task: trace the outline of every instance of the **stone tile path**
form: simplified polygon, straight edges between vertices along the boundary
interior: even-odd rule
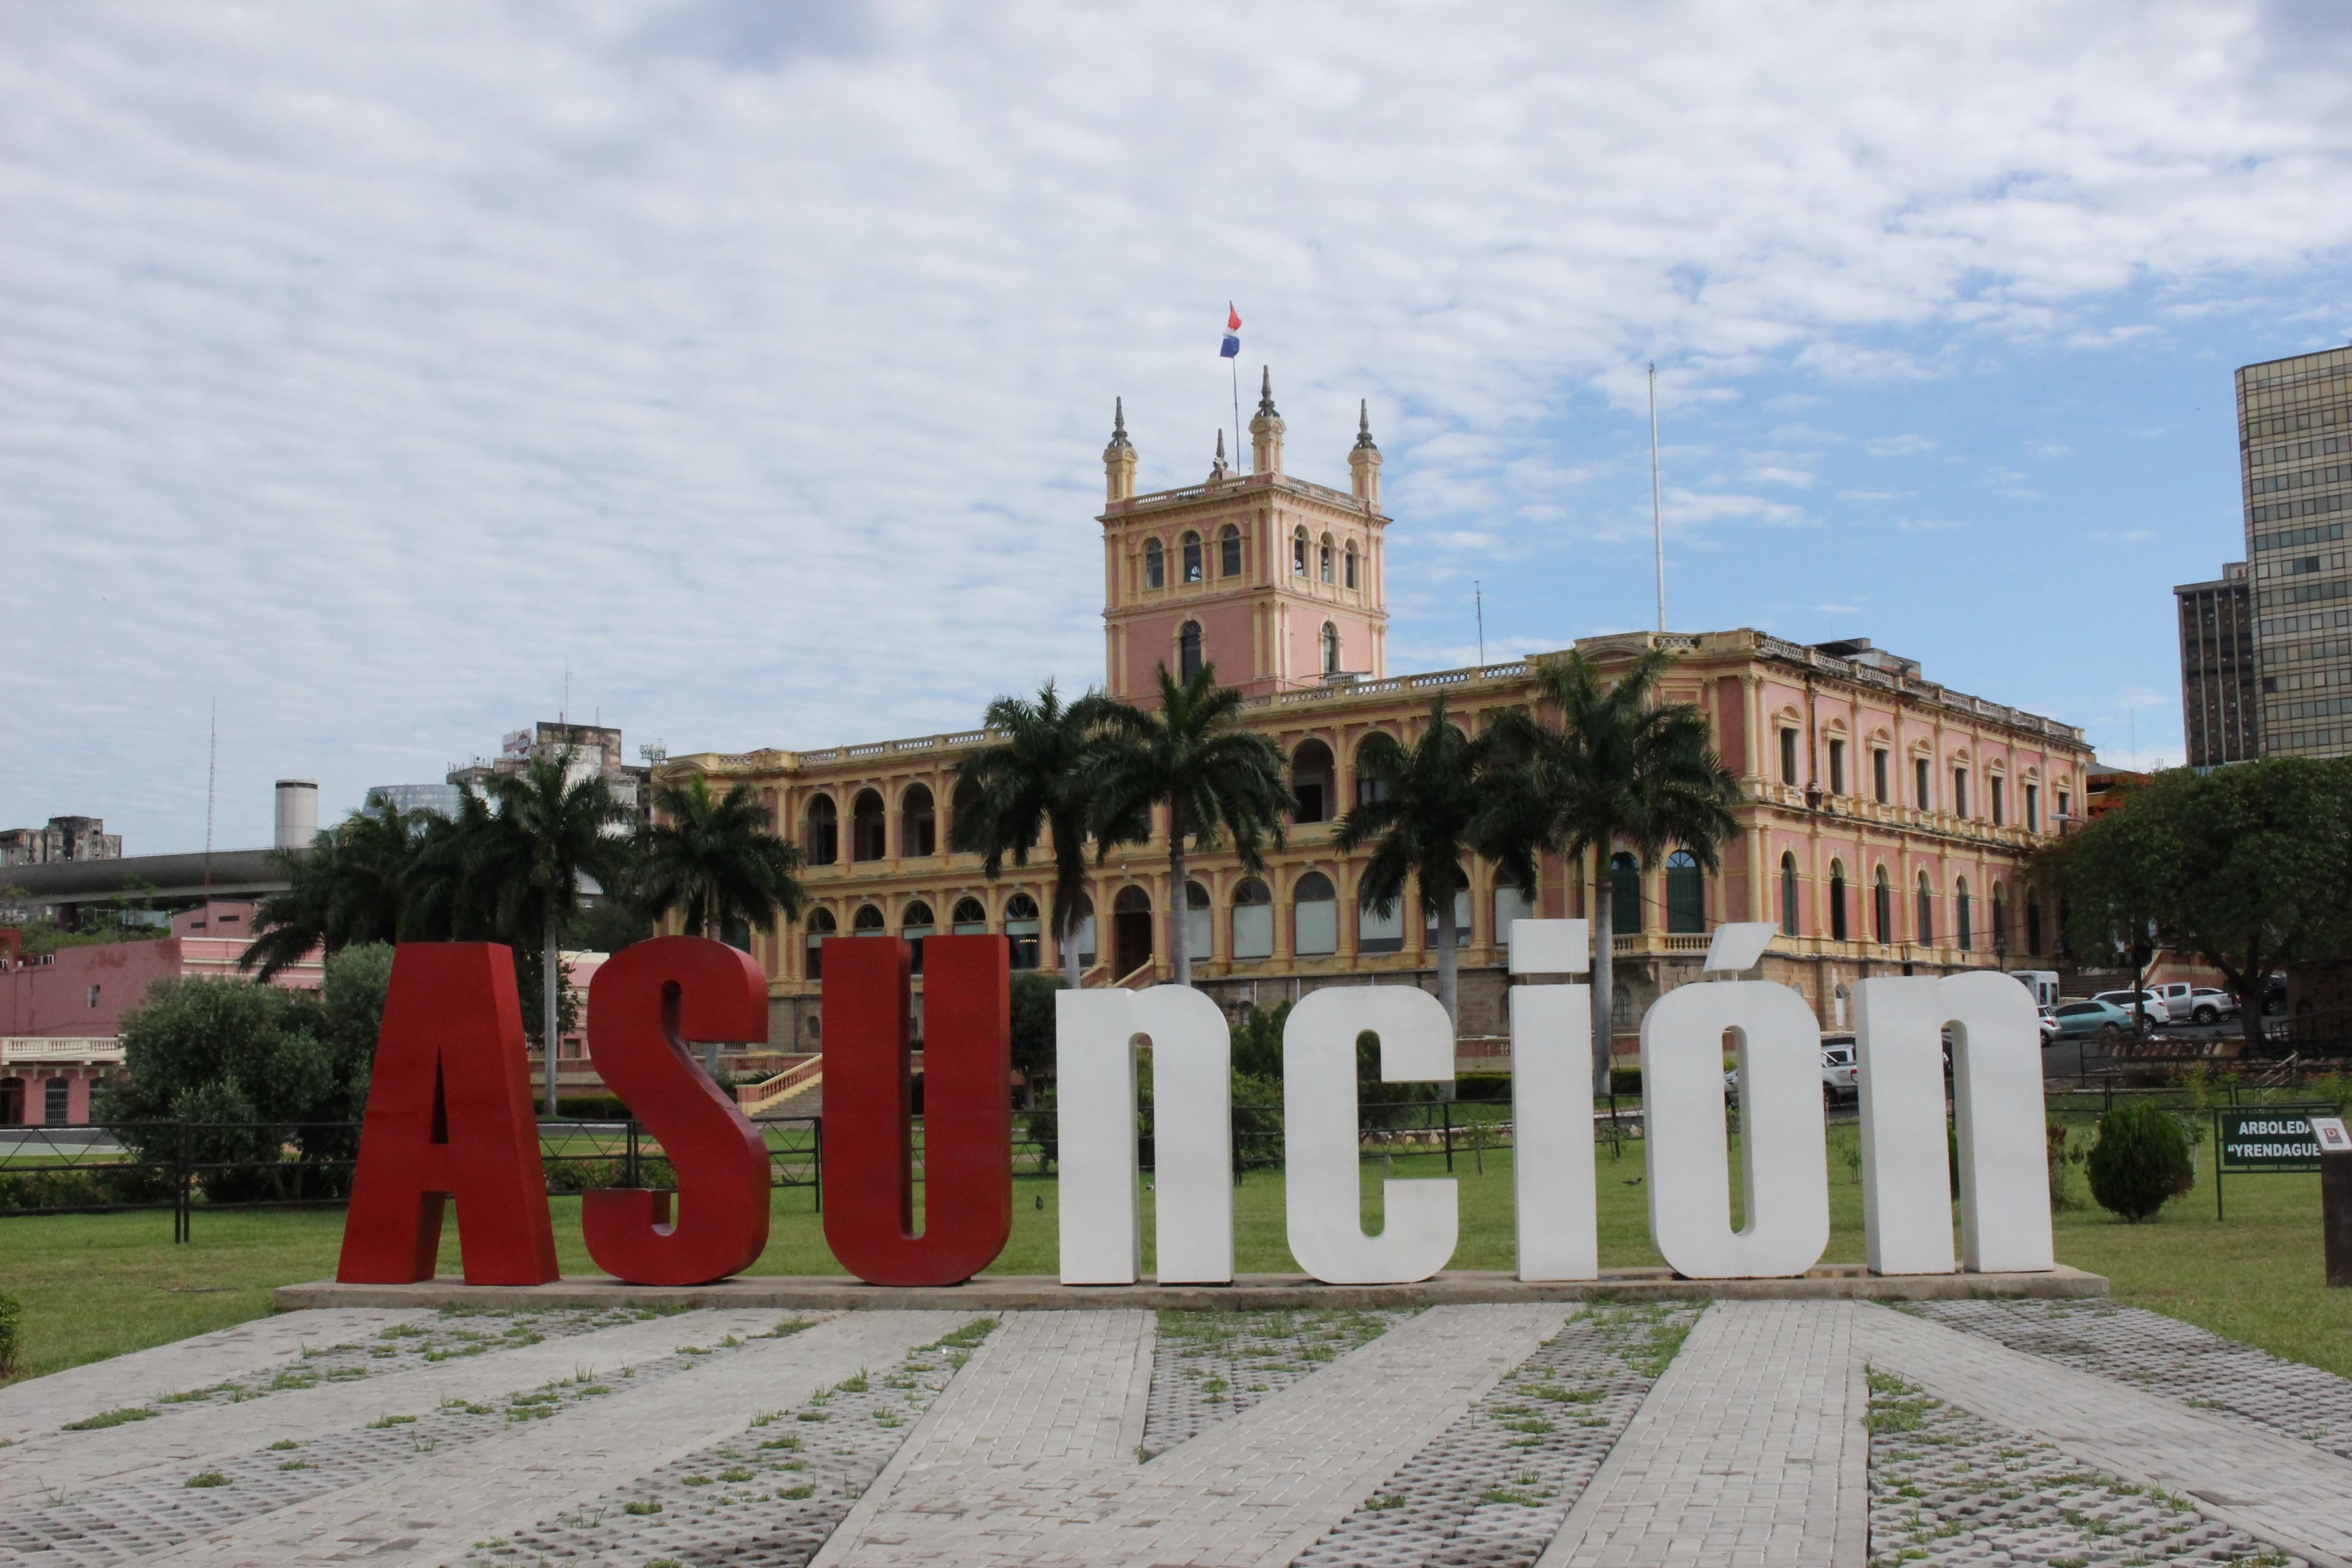
[[[2352,1463],[2309,1444],[2197,1409],[2124,1384],[1874,1304],[1853,1304],[1855,1342],[1874,1368],[1895,1374],[1998,1426],[2044,1438],[2072,1458],[2138,1486],[2166,1488],[2203,1503],[2217,1517],[2252,1536],[2317,1562],[2352,1561]]]
[[[1722,1302],[1709,1309],[1576,1505],[1540,1563],[1547,1568],[1658,1568],[1662,1565],[1828,1565],[1860,1568],[1866,1556],[1866,1394],[1853,1342],[1853,1303]]]
[[[317,1563],[676,1565],[1172,1565],[1639,1564],[1643,1568],[1891,1563],[2298,1562],[2352,1568],[2352,1461],[2329,1449],[2348,1384],[2158,1321],[2113,1328],[2112,1308],[1934,1308],[1934,1318],[1849,1300],[1673,1306],[1448,1305],[1385,1321],[1305,1312],[1273,1334],[1267,1322],[1177,1321],[1139,1310],[1005,1312],[992,1332],[975,1312],[875,1310],[780,1326],[773,1308],[711,1310],[620,1323],[549,1313],[473,1321],[345,1310],[299,1313],[9,1389],[1,1398],[0,1568],[122,1568],[156,1562],[217,1568]],[[1891,1422],[1916,1407],[1917,1443],[1870,1436],[1867,1364]],[[2136,1345],[2166,1343],[2200,1373],[2193,1385]],[[71,1422],[137,1406],[154,1416],[71,1431]]]

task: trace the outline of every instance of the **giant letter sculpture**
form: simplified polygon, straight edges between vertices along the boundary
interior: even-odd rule
[[[1720,982],[1684,985],[1668,993],[1646,1014],[1641,1032],[1648,1201],[1653,1242],[1673,1268],[1693,1279],[1801,1276],[1822,1258],[1830,1232],[1818,1023],[1801,998],[1785,985],[1761,982]],[[1726,1107],[1719,1045],[1727,1031],[1735,1034],[1740,1093],[1746,1223],[1737,1233],[1730,1228]]]
[[[1131,993],[1114,989],[1058,994],[1056,1022],[1061,1278],[1066,1284],[1135,1283],[1141,1269],[1137,1156],[1135,1039],[1146,1037],[1153,1047],[1156,1279],[1161,1283],[1230,1283],[1233,1278],[1230,1030],[1213,1002],[1192,987],[1168,985]]]
[[[824,1151],[831,1194],[824,1216],[826,1242],[844,1268],[871,1284],[933,1287],[962,1282],[995,1258],[1009,1238],[1012,1215],[1009,947],[1002,935],[930,937],[926,943],[924,1220],[921,1236],[915,1235],[909,1058],[910,949],[900,938],[835,938],[825,943],[823,1005],[827,1034]]]
[[[616,953],[599,969],[590,986],[588,1033],[598,1071],[658,1142],[676,1174],[677,1193],[642,1188],[593,1191],[583,1194],[583,1226],[587,1249],[598,1267],[632,1284],[695,1286],[750,1268],[766,1246],[770,1217],[770,1163],[762,1135],[693,1061],[685,1041],[765,1042],[768,1032],[767,986],[751,956],[715,940],[679,936],[641,942]]]
[[[553,1281],[559,1275],[530,1096],[511,950],[496,944],[403,943],[396,949],[374,1062],[337,1278],[344,1283],[408,1283],[434,1278],[446,1199],[458,1202],[463,1276],[468,1284],[529,1285]]]
[[[1969,1271],[2049,1271],[2055,1266],[2049,1205],[2038,1027],[2030,992],[2006,974],[1983,972],[1944,977],[1864,979],[1856,991],[1866,1260],[1875,1274],[1950,1273],[1953,1255],[1940,1037],[1948,1023],[1952,1029],[1954,1103],[1959,1154],[1962,1259]]]
[[[1360,1217],[1359,1134],[1356,1093],[1356,1040],[1366,1030],[1378,1035],[1382,1079],[1389,1081],[1450,1081],[1454,1072],[1453,1024],[1433,995],[1408,986],[1335,986],[1311,993],[1293,1008],[1284,1030],[1284,1072],[1288,1244],[1295,1258],[1313,1278],[1333,1284],[1404,1283],[1429,1278],[1453,1256],[1458,1235],[1457,1192],[1453,1179],[1386,1180],[1383,1184],[1384,1227],[1377,1237],[1365,1235]]]
[[[1593,1130],[1591,1109],[1591,988],[1583,984],[1520,985],[1510,989],[1515,1205],[1518,1276],[1522,1280],[1577,1280],[1599,1278]],[[1510,966],[1512,973],[1588,973],[1591,961],[1587,921],[1521,920],[1511,927]]]

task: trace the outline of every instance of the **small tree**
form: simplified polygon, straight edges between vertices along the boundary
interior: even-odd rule
[[[1055,1069],[1055,995],[1066,987],[1061,977],[1045,971],[1021,971],[1011,975],[1011,1054],[1013,1069],[1024,1075],[1025,1104],[1034,1107],[1039,1079],[1052,1077]]]
[[[2161,1108],[2143,1101],[2116,1105],[2101,1115],[2096,1143],[2085,1162],[2088,1184],[2095,1201],[2133,1224],[2153,1217],[2170,1198],[2188,1188],[2194,1177],[2189,1143],[2178,1118]]]

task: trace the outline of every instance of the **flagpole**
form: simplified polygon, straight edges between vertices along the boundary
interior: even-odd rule
[[[1663,542],[1663,530],[1659,472],[1657,413],[1656,409],[1654,362],[1651,362],[1648,368],[1655,568],[1657,631],[1662,634],[1666,630]]]
[[[1234,469],[1239,470],[1242,445],[1240,441],[1240,423],[1238,416],[1238,354],[1228,360],[1233,378],[1233,393],[1234,424],[1235,438],[1234,447]]]

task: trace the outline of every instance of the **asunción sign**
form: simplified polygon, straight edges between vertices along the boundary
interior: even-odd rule
[[[908,1072],[910,949],[898,938],[837,940],[826,954],[825,1237],[845,1269],[876,1285],[953,1285],[985,1268],[1009,1239],[1013,1215],[1007,947],[1002,936],[945,936],[926,941],[924,1224],[917,1233]],[[430,1279],[446,1202],[457,1201],[464,1276],[470,1284],[547,1283],[558,1273],[509,954],[489,944],[402,944],[394,960],[338,1278],[360,1284]],[[2003,974],[1863,980],[1856,990],[1866,1262],[1881,1275],[2052,1269],[2038,1029],[2028,993]],[[1667,1263],[1690,1278],[1794,1277],[1818,1263],[1829,1239],[1828,1168],[1818,1080],[1819,1023],[1799,994],[1779,984],[1730,980],[1683,986],[1660,1000],[1642,1025],[1650,1231]],[[689,1043],[765,1040],[766,982],[749,957],[715,941],[673,936],[623,949],[591,984],[587,1026],[599,1069],[668,1155],[677,1187],[592,1192],[583,1205],[583,1239],[597,1266],[633,1284],[702,1284],[748,1268],[766,1246],[768,1155],[757,1131],[696,1066]],[[1142,1250],[1135,1107],[1139,1046],[1151,1047],[1155,1087],[1157,1276],[1163,1283],[1229,1283],[1234,1277],[1229,1031],[1213,1002],[1187,987],[1063,992],[1058,997],[1061,1275],[1066,1283],[1133,1283]],[[1366,1235],[1360,1216],[1354,1042],[1373,1034],[1388,1081],[1442,1081],[1453,1073],[1453,1028],[1434,998],[1412,986],[1339,985],[1311,993],[1290,1013],[1284,1037],[1286,1240],[1300,1267],[1328,1283],[1407,1283],[1445,1268],[1459,1235],[1452,1179],[1388,1180],[1381,1231]],[[1519,1278],[1569,1281],[1599,1278],[1590,1072],[1591,990],[1574,981],[1591,963],[1584,921],[1518,921],[1511,945],[1515,1221]],[[1741,1068],[1744,1226],[1733,1228],[1721,1050],[1728,1036]],[[1750,968],[1773,928],[1737,923],[1718,929],[1709,970]],[[1948,1136],[1941,1037],[1951,1033],[1954,1131]],[[1957,1140],[1960,1226],[1955,1247],[1948,1142]]]

